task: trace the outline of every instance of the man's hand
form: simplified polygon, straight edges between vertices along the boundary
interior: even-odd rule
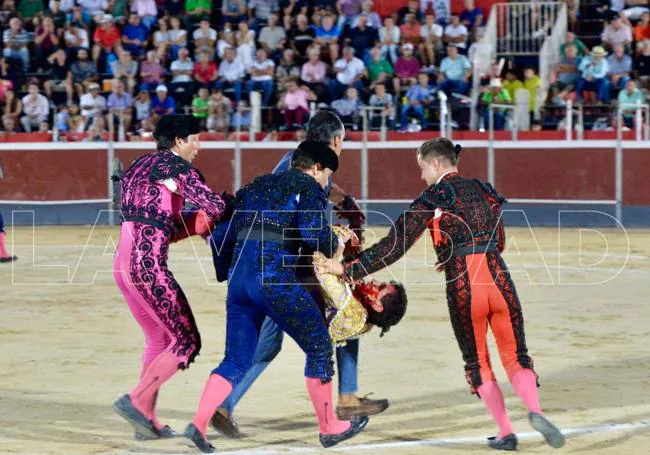
[[[317,273],[322,274],[331,274],[341,276],[345,273],[345,270],[342,263],[333,259],[329,259],[321,255],[315,255],[313,259],[313,263]]]

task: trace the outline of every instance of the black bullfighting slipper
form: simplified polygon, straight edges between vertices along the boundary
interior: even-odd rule
[[[324,448],[328,448],[336,445],[339,443],[352,438],[361,432],[366,426],[369,420],[368,416],[364,416],[357,419],[352,420],[350,428],[344,432],[339,434],[328,435],[320,434],[320,442]]]
[[[1,257],[0,259],[0,263],[7,263],[15,261],[18,259],[17,256],[9,256],[5,257]]]
[[[513,451],[517,450],[518,440],[515,434],[511,433],[501,438],[493,437],[488,437],[488,443],[489,447],[496,450]]]
[[[201,452],[206,453],[214,453],[215,451],[214,446],[205,438],[194,424],[190,423],[186,428],[183,434],[183,436],[191,440],[194,444]]]
[[[220,434],[228,438],[237,439],[243,438],[240,432],[237,424],[231,415],[226,415],[222,413],[217,410],[210,421],[212,427]]]
[[[565,437],[558,428],[553,425],[546,417],[541,414],[533,412],[528,413],[529,422],[534,429],[542,434],[549,445],[554,448],[561,448],[565,443]]]
[[[159,439],[166,439],[175,438],[178,434],[166,424],[163,428],[159,429],[155,428],[159,435],[155,437],[150,437],[136,431],[134,435],[134,440],[143,441]]]
[[[128,394],[115,401],[113,408],[117,413],[131,424],[135,432],[143,435],[149,438],[158,438],[158,433],[152,421],[149,419],[136,408],[133,405],[129,395]]]

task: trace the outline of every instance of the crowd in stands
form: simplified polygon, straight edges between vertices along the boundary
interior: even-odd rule
[[[0,17],[2,56],[0,63],[0,100],[3,131],[49,131],[54,125],[59,132],[83,133],[92,140],[104,138],[112,116],[126,131],[142,135],[150,133],[161,114],[191,111],[210,131],[221,132],[250,125],[249,94],[260,92],[264,129],[300,129],[309,117],[310,103],[335,110],[353,130],[361,127],[361,111],[367,106],[373,107],[370,118],[375,125],[383,120],[392,129],[430,128],[438,121],[433,109],[438,91],[467,96],[471,86],[472,66],[466,54],[483,30],[486,17],[472,0],[465,0],[465,10],[436,15],[431,1],[409,0],[392,16],[380,17],[370,0],[1,0]]]

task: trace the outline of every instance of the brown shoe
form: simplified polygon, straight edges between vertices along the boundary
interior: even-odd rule
[[[350,420],[364,416],[369,416],[378,414],[386,410],[389,406],[389,402],[387,399],[373,400],[366,397],[359,398],[360,404],[352,406],[337,406],[336,412],[338,420]]]
[[[228,438],[239,439],[243,437],[239,430],[237,424],[231,416],[227,416],[223,414],[217,410],[211,419],[211,426],[219,433],[224,436]]]

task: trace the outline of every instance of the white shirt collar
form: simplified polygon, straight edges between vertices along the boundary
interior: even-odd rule
[[[436,184],[439,184],[446,175],[457,172],[456,170],[451,170],[453,171],[448,171],[441,175],[437,181],[436,180]]]

